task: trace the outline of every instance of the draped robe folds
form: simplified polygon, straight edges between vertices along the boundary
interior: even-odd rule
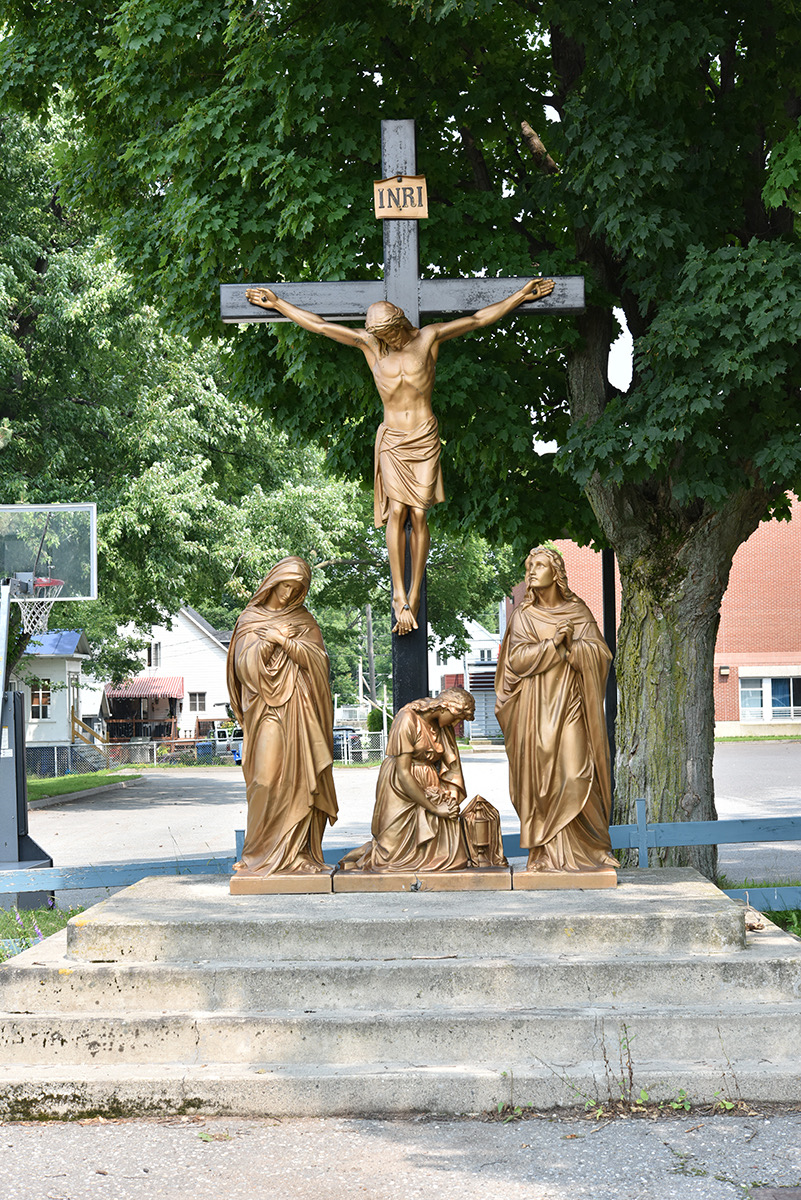
[[[389,499],[394,500],[410,507],[426,510],[445,499],[440,459],[441,448],[436,417],[432,416],[412,430],[392,429],[383,422],[379,425],[376,437],[374,459],[374,519],[376,528],[387,524],[389,516]]]
[[[343,857],[339,868],[344,871],[401,872],[460,870],[469,868],[469,859],[459,817],[442,816],[431,813],[406,794],[399,770],[399,758],[411,754],[411,774],[422,789],[450,789],[462,801],[466,794],[455,735],[452,728],[427,723],[415,710],[414,702],[401,709],[393,721],[388,740],[386,756],[380,768],[376,789],[376,801],[371,828],[372,840]]]
[[[228,654],[228,686],[232,709],[244,732],[242,765],[247,788],[247,825],[242,856],[234,868],[237,873],[266,875],[278,872],[313,872],[325,869],[321,841],[326,822],[336,822],[337,806],[333,780],[333,709],[329,685],[329,661],[317,623],[300,602],[276,612],[252,601],[236,623]],[[286,649],[274,646],[266,648],[259,634],[276,626],[291,630]]]
[[[549,609],[526,601],[514,611],[503,640],[496,675],[496,714],[504,734],[509,763],[511,798],[521,820],[521,846],[538,852],[530,857],[533,870],[585,870],[618,865],[612,856],[608,830],[611,808],[610,761],[603,702],[611,655],[587,606],[576,597]],[[571,652],[564,656],[553,642],[558,626],[569,619],[575,625]]]

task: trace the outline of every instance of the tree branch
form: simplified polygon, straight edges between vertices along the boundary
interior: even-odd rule
[[[559,169],[558,165],[549,154],[544,144],[539,136],[525,120],[520,123],[524,139],[539,168],[546,174],[558,173]]]
[[[459,131],[463,146],[472,169],[475,182],[479,191],[490,192],[494,190],[487,165],[480,147],[476,143],[470,130],[465,126],[460,126]]]

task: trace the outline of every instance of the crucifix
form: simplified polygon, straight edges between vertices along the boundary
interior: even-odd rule
[[[224,322],[233,323],[291,319],[318,333],[323,330],[307,317],[336,323],[363,320],[370,306],[379,305],[373,327],[376,337],[383,336],[383,309],[396,305],[416,334],[434,342],[437,330],[447,330],[446,339],[467,331],[459,321],[429,326],[417,333],[421,314],[459,314],[495,311],[483,325],[509,311],[578,314],[584,312],[584,282],[581,276],[556,277],[536,289],[528,277],[448,279],[420,279],[417,220],[400,217],[384,219],[384,279],[377,281],[353,281],[221,285],[221,317]],[[414,551],[424,535],[406,520],[405,557],[402,588],[393,577],[394,595],[413,591],[413,614],[409,604],[395,604],[392,640],[394,711],[428,693],[427,638],[427,610],[424,571],[417,572]],[[382,121],[382,169],[387,181],[407,182],[416,169],[414,121]],[[376,208],[399,206],[402,199],[417,203],[418,186],[395,187],[377,193]],[[353,332],[352,339],[344,329],[335,339],[355,345],[373,339],[369,328]],[[442,498],[440,482],[432,475],[430,504]],[[372,367],[377,384],[388,409],[379,369]],[[288,315],[272,306],[277,300],[283,303]],[[392,536],[388,527],[391,566],[393,562]],[[506,306],[518,291],[526,294]],[[438,436],[436,432],[436,468],[438,472]]]

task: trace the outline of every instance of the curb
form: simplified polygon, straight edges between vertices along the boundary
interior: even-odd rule
[[[59,805],[77,800],[109,793],[121,789],[143,785],[146,779],[142,777],[138,779],[117,782],[90,789],[86,789],[57,796],[45,797],[35,800],[28,800],[28,809],[37,809]]]

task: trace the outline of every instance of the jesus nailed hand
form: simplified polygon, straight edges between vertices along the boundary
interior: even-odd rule
[[[524,302],[544,298],[554,290],[553,280],[536,278],[507,298],[467,316],[415,329],[400,308],[388,302],[378,302],[368,307],[364,329],[340,325],[284,301],[268,288],[248,288],[245,295],[250,303],[266,309],[273,309],[309,331],[363,351],[384,406],[384,419],[378,430],[375,447],[375,526],[385,526],[392,581],[393,631],[402,636],[417,628],[421,588],[430,542],[426,511],[445,499],[440,462],[440,443],[437,422],[431,406],[439,344],[496,322]],[[410,520],[411,583],[407,592],[404,582],[405,525]]]

